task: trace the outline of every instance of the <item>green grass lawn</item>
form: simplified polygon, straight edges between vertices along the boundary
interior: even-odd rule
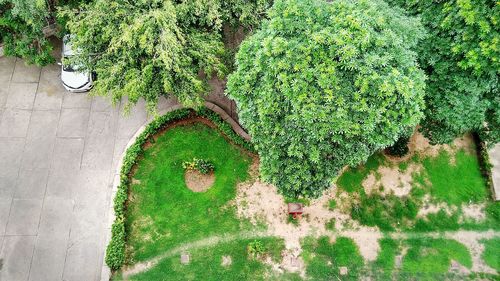
[[[448,273],[451,264],[451,260],[455,260],[463,266],[470,269],[472,266],[472,259],[466,247],[455,240],[437,239],[411,239],[404,242],[410,247],[403,259],[402,267],[399,274],[402,276],[414,276],[418,277],[418,280],[438,280]]]
[[[180,264],[180,251],[172,252],[152,268],[126,279],[139,281],[172,280],[302,280],[297,273],[279,273],[263,260],[268,256],[276,264],[280,263],[284,242],[281,238],[265,237],[256,239],[264,246],[260,257],[252,256],[248,249],[250,243],[256,241],[240,234],[263,229],[263,225],[253,226],[249,221],[237,218],[235,205],[236,185],[248,178],[248,171],[252,158],[240,148],[228,142],[218,131],[200,123],[172,127],[159,136],[139,160],[133,175],[126,215],[127,247],[127,261],[129,265],[152,259],[180,246],[212,237],[233,237],[219,242],[189,249],[190,264]],[[481,175],[476,155],[458,149],[452,156],[442,150],[437,157],[417,156],[400,163],[393,163],[380,154],[375,154],[362,166],[348,170],[338,178],[337,185],[349,195],[353,202],[347,212],[362,225],[377,226],[384,232],[399,231],[417,233],[432,231],[467,229],[500,229],[500,204],[489,201],[485,182]],[[332,244],[327,236],[317,238],[309,237],[302,240],[302,254],[307,280],[358,280],[362,277],[371,276],[375,280],[435,280],[444,277],[448,278],[451,261],[455,260],[468,269],[472,266],[471,256],[465,246],[454,240],[423,238],[398,238],[394,240],[387,235],[379,241],[380,250],[375,261],[365,261],[353,239],[338,236]],[[365,193],[361,183],[372,171],[379,180],[378,168],[382,165],[394,167],[403,172],[413,163],[421,164],[421,172],[413,174],[413,187],[409,195],[402,197],[375,192],[370,195]],[[209,160],[215,165],[215,183],[207,192],[196,193],[185,187],[183,162],[194,158]],[[484,202],[486,209],[486,218],[483,222],[459,221],[461,203]],[[458,206],[458,211],[450,215],[442,211],[420,219],[417,215],[426,194],[430,194],[432,202],[444,202],[451,206]],[[497,238],[483,242],[486,248],[482,257],[488,265],[498,270],[499,264],[497,255],[500,242]],[[336,198],[328,201],[324,207],[330,211],[344,211],[344,199]],[[327,229],[335,233],[335,218],[327,223]],[[222,265],[223,256],[231,256],[231,266]],[[121,272],[117,272],[112,279],[122,280]],[[341,267],[347,267],[347,275],[340,275]],[[397,258],[404,249],[408,249],[402,260]]]
[[[328,237],[321,237],[317,239],[309,237],[304,240],[302,245],[303,249],[303,257],[307,267],[307,275],[314,280],[357,280],[361,273],[364,263],[363,259],[359,252],[358,248],[352,239],[344,237],[338,237],[334,243],[331,244]],[[347,267],[348,271],[346,275],[340,275],[340,267]]]
[[[438,200],[457,205],[471,201],[474,202],[480,202],[485,200],[487,196],[487,190],[485,181],[481,173],[479,163],[476,156],[468,153],[463,150],[459,150],[454,156],[454,164],[450,164],[450,156],[448,152],[442,150],[436,158],[427,157],[422,161],[427,177],[431,184],[430,189],[432,195]]]
[[[500,238],[495,238],[488,240],[484,240],[482,241],[485,247],[484,251],[482,255],[482,258],[488,266],[498,271],[500,271]]]
[[[180,126],[169,129],[157,139],[153,145],[145,151],[144,156],[138,163],[138,167],[135,173],[133,183],[130,188],[130,199],[126,216],[126,227],[128,232],[127,251],[129,263],[146,260],[184,243],[216,235],[238,232],[244,227],[245,223],[236,218],[234,206],[227,203],[235,197],[237,183],[246,179],[248,175],[248,168],[251,161],[250,157],[239,148],[231,144],[216,131],[201,123],[197,123],[192,125]],[[215,183],[209,190],[203,193],[196,193],[188,189],[185,184],[182,163],[194,157],[209,160],[215,164]]]

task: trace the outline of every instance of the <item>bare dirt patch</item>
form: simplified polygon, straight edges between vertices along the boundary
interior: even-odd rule
[[[411,138],[408,144],[411,156],[416,153],[423,156],[437,157],[441,150],[445,150],[452,155],[457,151],[462,149],[469,153],[475,153],[474,142],[472,135],[468,134],[454,140],[451,145],[447,144],[438,145],[434,145],[430,144],[429,140],[422,134],[417,129]]]
[[[374,260],[379,252],[378,239],[383,237],[377,227],[362,227],[347,214],[343,213],[340,208],[328,209],[328,202],[332,199],[340,199],[335,194],[335,188],[331,188],[324,193],[322,197],[311,201],[308,205],[304,206],[304,213],[297,225],[288,222],[287,205],[283,197],[278,192],[275,186],[257,180],[244,183],[239,185],[236,199],[237,213],[239,217],[246,218],[254,224],[262,222],[267,226],[269,234],[284,239],[286,248],[291,254],[285,256],[280,268],[299,272],[302,276],[303,270],[300,266],[296,267],[291,265],[283,264],[287,260],[302,263],[296,260],[301,251],[300,240],[308,236],[318,237],[323,236],[328,236],[333,240],[341,231],[343,236],[351,238],[358,246],[363,257],[367,260]],[[326,229],[326,224],[335,219],[335,231]],[[342,202],[339,207],[343,208]]]
[[[186,170],[185,175],[185,182],[187,187],[191,190],[195,192],[204,192],[206,191],[214,184],[215,180],[215,174],[212,172],[207,174],[203,174],[196,170]]]
[[[462,204],[461,209],[463,213],[462,218],[463,219],[471,219],[477,221],[483,221],[486,217],[485,210],[484,212],[485,206],[484,202],[479,204]]]
[[[407,196],[411,191],[413,180],[413,175],[421,171],[422,167],[420,164],[412,163],[408,167],[404,172],[401,172],[398,167],[391,167],[383,166],[379,167],[377,171],[370,174],[365,179],[362,184],[366,193],[370,194],[374,192],[379,192],[384,195],[391,194],[391,193],[399,197]]]
[[[225,267],[227,267],[231,265],[232,264],[232,260],[231,256],[223,256],[222,259],[221,265]]]

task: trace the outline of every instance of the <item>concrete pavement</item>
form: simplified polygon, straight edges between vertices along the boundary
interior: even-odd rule
[[[27,66],[20,59],[1,57],[0,62],[0,262],[0,281],[43,280],[82,280],[86,281],[100,280],[103,261],[112,183],[117,164],[124,148],[134,134],[149,119],[142,104],[137,104],[126,118],[121,115],[120,106],[114,107],[101,98],[91,98],[86,94],[67,93],[60,83],[60,69],[56,64],[42,68]],[[162,99],[159,106],[160,110],[175,105],[176,101]]]

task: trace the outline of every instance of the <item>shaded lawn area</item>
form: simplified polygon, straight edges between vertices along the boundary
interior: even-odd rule
[[[236,218],[235,207],[227,203],[236,195],[236,184],[246,179],[248,175],[248,168],[251,161],[250,157],[239,148],[231,144],[218,132],[202,123],[195,123],[171,128],[161,135],[150,148],[146,149],[143,158],[139,161],[130,189],[129,202],[126,217],[126,228],[128,232],[127,251],[129,264],[151,258],[181,244],[212,236],[240,231],[244,224]],[[215,166],[215,183],[208,191],[201,193],[196,193],[188,189],[185,184],[182,163],[195,157],[212,161]]]
[[[270,257],[275,262],[279,263],[281,259],[281,252],[284,248],[284,243],[282,239],[274,238],[258,238],[266,250],[261,257],[255,257],[248,253],[247,247],[253,240],[244,239],[225,243],[221,243],[215,246],[201,249],[190,252],[191,258],[189,264],[185,265],[180,263],[180,259],[179,255],[168,258],[163,261],[151,270],[132,277],[131,280],[141,281],[160,280],[177,280],[181,281],[188,280],[205,280],[209,281],[256,280],[301,280],[297,274],[290,274],[278,275],[269,265],[262,262],[266,257]],[[222,264],[223,256],[231,256],[231,264],[224,266]]]

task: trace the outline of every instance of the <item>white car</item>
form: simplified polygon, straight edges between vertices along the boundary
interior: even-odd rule
[[[77,66],[65,64],[64,62],[64,58],[68,58],[74,54],[74,52],[71,47],[69,35],[65,35],[63,38],[62,56],[63,58],[61,65],[61,78],[63,86],[70,92],[86,92],[90,90],[93,86],[93,77],[92,73],[88,72],[79,72]]]

